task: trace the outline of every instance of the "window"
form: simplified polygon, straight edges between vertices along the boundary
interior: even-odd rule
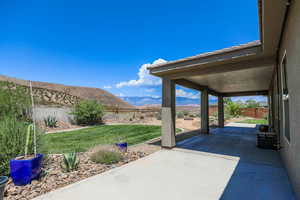
[[[283,129],[283,133],[286,139],[290,142],[290,129],[289,122],[290,124],[289,117],[289,97],[288,84],[288,80],[286,67],[287,63],[286,54],[285,54],[282,60],[281,65],[281,71],[280,69],[281,75],[281,88],[282,106],[282,111]]]

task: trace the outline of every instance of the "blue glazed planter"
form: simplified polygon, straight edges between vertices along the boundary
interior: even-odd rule
[[[12,178],[14,184],[18,186],[26,185],[30,183],[31,183],[32,180],[40,178],[39,177],[41,172],[41,168],[42,164],[43,154],[36,154],[38,155],[34,158],[26,160],[10,160],[10,174]]]
[[[119,150],[123,152],[127,152],[127,146],[128,146],[127,142],[122,142],[124,143],[116,143],[116,145],[119,149]]]
[[[0,176],[0,200],[3,200],[4,193],[6,184],[8,181],[8,177],[4,176]]]

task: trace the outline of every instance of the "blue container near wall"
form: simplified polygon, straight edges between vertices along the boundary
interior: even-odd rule
[[[4,176],[0,176],[0,200],[3,200],[4,198],[4,193],[6,184],[8,181],[8,177]]]
[[[124,143],[116,143],[116,145],[120,151],[125,152],[127,152],[127,146],[128,146],[127,142],[122,142]]]
[[[31,159],[23,160],[10,160],[10,174],[14,184],[18,186],[26,185],[30,183],[31,183],[32,180],[37,179],[39,178],[41,171],[42,164],[43,154],[37,154],[37,156]]]

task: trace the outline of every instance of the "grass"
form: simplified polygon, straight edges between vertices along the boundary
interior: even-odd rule
[[[242,123],[255,124],[262,124],[267,125],[268,123],[269,122],[265,119],[246,119],[244,120],[236,122],[238,123]]]
[[[107,151],[101,150],[96,152],[91,156],[91,160],[96,163],[107,164],[111,164],[119,162],[122,158],[122,156],[119,152]]]
[[[47,152],[43,153],[66,153],[75,151],[78,152],[83,152],[97,145],[102,144],[112,144],[117,143],[120,137],[130,145],[138,144],[157,137],[161,136],[161,126],[145,125],[100,125],[102,126],[97,126],[80,130],[73,131],[69,132],[63,132],[44,135],[45,142],[47,146]],[[177,131],[181,131],[178,128]]]

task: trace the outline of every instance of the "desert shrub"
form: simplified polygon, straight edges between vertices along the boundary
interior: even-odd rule
[[[160,111],[156,113],[156,118],[157,120],[161,120],[162,118],[161,114],[162,116],[161,111]]]
[[[63,160],[61,164],[62,169],[66,172],[69,172],[74,171],[78,169],[79,161],[77,158],[77,155],[74,151],[73,153],[69,153],[63,154]]]
[[[56,117],[48,116],[48,117],[44,119],[44,123],[46,127],[54,128],[57,127],[57,121]]]
[[[197,117],[196,116],[195,114],[191,113],[188,115],[188,117],[193,118]]]
[[[15,116],[7,115],[0,120],[0,174],[7,175],[9,174],[9,160],[19,156],[24,155],[25,151],[26,135],[27,131],[28,123],[17,120]],[[40,131],[37,131],[37,148],[39,152],[44,151],[45,149],[41,135]],[[28,154],[33,154],[33,143],[31,140],[28,146]]]
[[[183,110],[182,112],[184,116],[188,116],[189,115],[189,111],[187,110]]]
[[[12,83],[0,81],[0,118],[1,118],[7,115],[13,115],[22,120],[28,120],[28,116],[27,114],[29,110],[30,104],[30,97],[28,92],[27,91],[26,87],[16,85]]]
[[[95,100],[84,100],[75,105],[73,110],[71,114],[74,115],[75,120],[77,124],[82,125],[92,125],[97,124],[102,122],[102,118],[104,115],[104,107],[99,103]]]
[[[177,112],[177,118],[184,118],[184,113],[182,112]]]
[[[122,160],[122,156],[121,153],[115,151],[99,150],[91,155],[91,160],[96,163],[107,164],[111,164],[116,163]]]

